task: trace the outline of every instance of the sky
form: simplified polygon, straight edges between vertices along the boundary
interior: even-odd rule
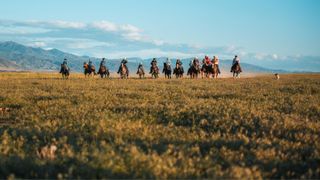
[[[237,54],[243,57],[253,57],[257,59],[269,58],[278,59],[297,56],[320,56],[320,0],[314,0],[50,0],[30,0],[26,1],[16,0],[1,0],[0,13],[0,41],[12,40],[26,45],[48,49],[54,48],[80,55],[115,58],[126,57],[156,57],[163,56],[182,57],[201,56],[205,54],[216,55],[227,58]]]

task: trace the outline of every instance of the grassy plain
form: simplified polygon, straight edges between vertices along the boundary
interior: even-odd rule
[[[84,78],[79,74],[72,74],[70,79],[62,80],[58,74],[48,73],[0,73],[0,108],[9,108],[9,111],[0,112],[0,178],[171,178],[320,178],[320,74],[298,75],[281,75],[280,80],[275,80],[272,75],[237,79],[226,78],[220,79],[184,79],[180,80],[150,79],[130,79],[126,80],[114,79]]]

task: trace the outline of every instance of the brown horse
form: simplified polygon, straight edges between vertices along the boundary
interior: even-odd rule
[[[62,74],[62,78],[64,79],[68,79],[69,75],[70,75],[70,71],[69,67],[66,66],[68,65],[62,64],[61,65],[60,73]]]
[[[212,78],[218,78],[218,74],[220,73],[219,68],[217,64],[214,64],[212,69],[213,71],[211,72],[213,72],[212,76],[214,77]]]
[[[140,79],[144,78],[145,73],[142,65],[140,65],[139,64],[138,69],[136,74],[138,74]]]
[[[89,66],[86,62],[83,67],[84,69],[84,73],[85,77],[88,77],[92,75],[92,76],[96,75],[95,68],[94,64],[93,66],[92,64],[90,68]]]
[[[231,71],[233,74],[233,78],[240,78],[240,74],[242,71],[240,64],[237,62],[232,66]]]
[[[109,78],[110,74],[109,71],[106,66],[102,65],[102,67],[101,65],[97,74],[100,74],[101,78]]]
[[[123,63],[121,63],[120,70],[119,75],[120,73],[120,78],[123,79],[127,79],[129,75],[129,73],[125,64]]]
[[[159,70],[158,66],[154,63],[153,62],[151,69],[151,77],[157,79],[159,76]]]

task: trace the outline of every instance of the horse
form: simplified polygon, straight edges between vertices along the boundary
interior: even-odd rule
[[[84,64],[83,69],[84,67],[84,73],[85,77],[92,75],[94,76],[95,74],[96,76],[95,67],[94,65],[91,65],[90,68],[88,64]]]
[[[136,74],[138,74],[140,79],[144,78],[145,73],[142,65],[140,66],[139,66]]]
[[[212,74],[213,78],[218,78],[218,74],[220,73],[219,68],[217,64],[214,64],[212,68]]]
[[[61,65],[60,73],[62,74],[62,78],[64,79],[68,79],[68,78],[70,74],[70,69],[66,66],[68,65],[62,64]]]
[[[182,65],[180,64],[176,64],[176,66],[173,72],[174,75],[175,73],[176,77],[177,78],[182,78],[183,76],[184,71]]]
[[[170,64],[166,63],[164,63],[163,71],[161,71],[165,74],[165,78],[171,79],[172,69]]]
[[[213,74],[213,68],[211,64],[206,64],[205,62],[202,66],[201,71],[201,75],[203,79],[205,75],[206,78],[210,78],[211,74]]]
[[[120,78],[123,79],[127,79],[129,75],[129,72],[126,65],[123,63],[121,63],[120,67],[120,71],[118,73],[120,74]]]
[[[159,77],[159,69],[157,65],[156,64],[152,64],[151,71],[151,77],[156,79],[157,78]]]
[[[239,63],[237,62],[232,66],[231,71],[233,74],[233,78],[240,78],[240,74],[242,71],[242,70]]]
[[[197,62],[192,63],[192,64],[189,68],[187,74],[188,75],[190,75],[190,78],[198,78],[198,76],[200,72],[200,67],[199,62],[195,61]]]
[[[107,78],[108,77],[109,79],[110,73],[106,66],[105,65],[101,65],[97,74],[100,74],[101,78]]]

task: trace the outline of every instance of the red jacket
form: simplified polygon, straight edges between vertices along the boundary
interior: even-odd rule
[[[205,63],[208,64],[212,64],[212,63],[209,57],[205,57]]]

